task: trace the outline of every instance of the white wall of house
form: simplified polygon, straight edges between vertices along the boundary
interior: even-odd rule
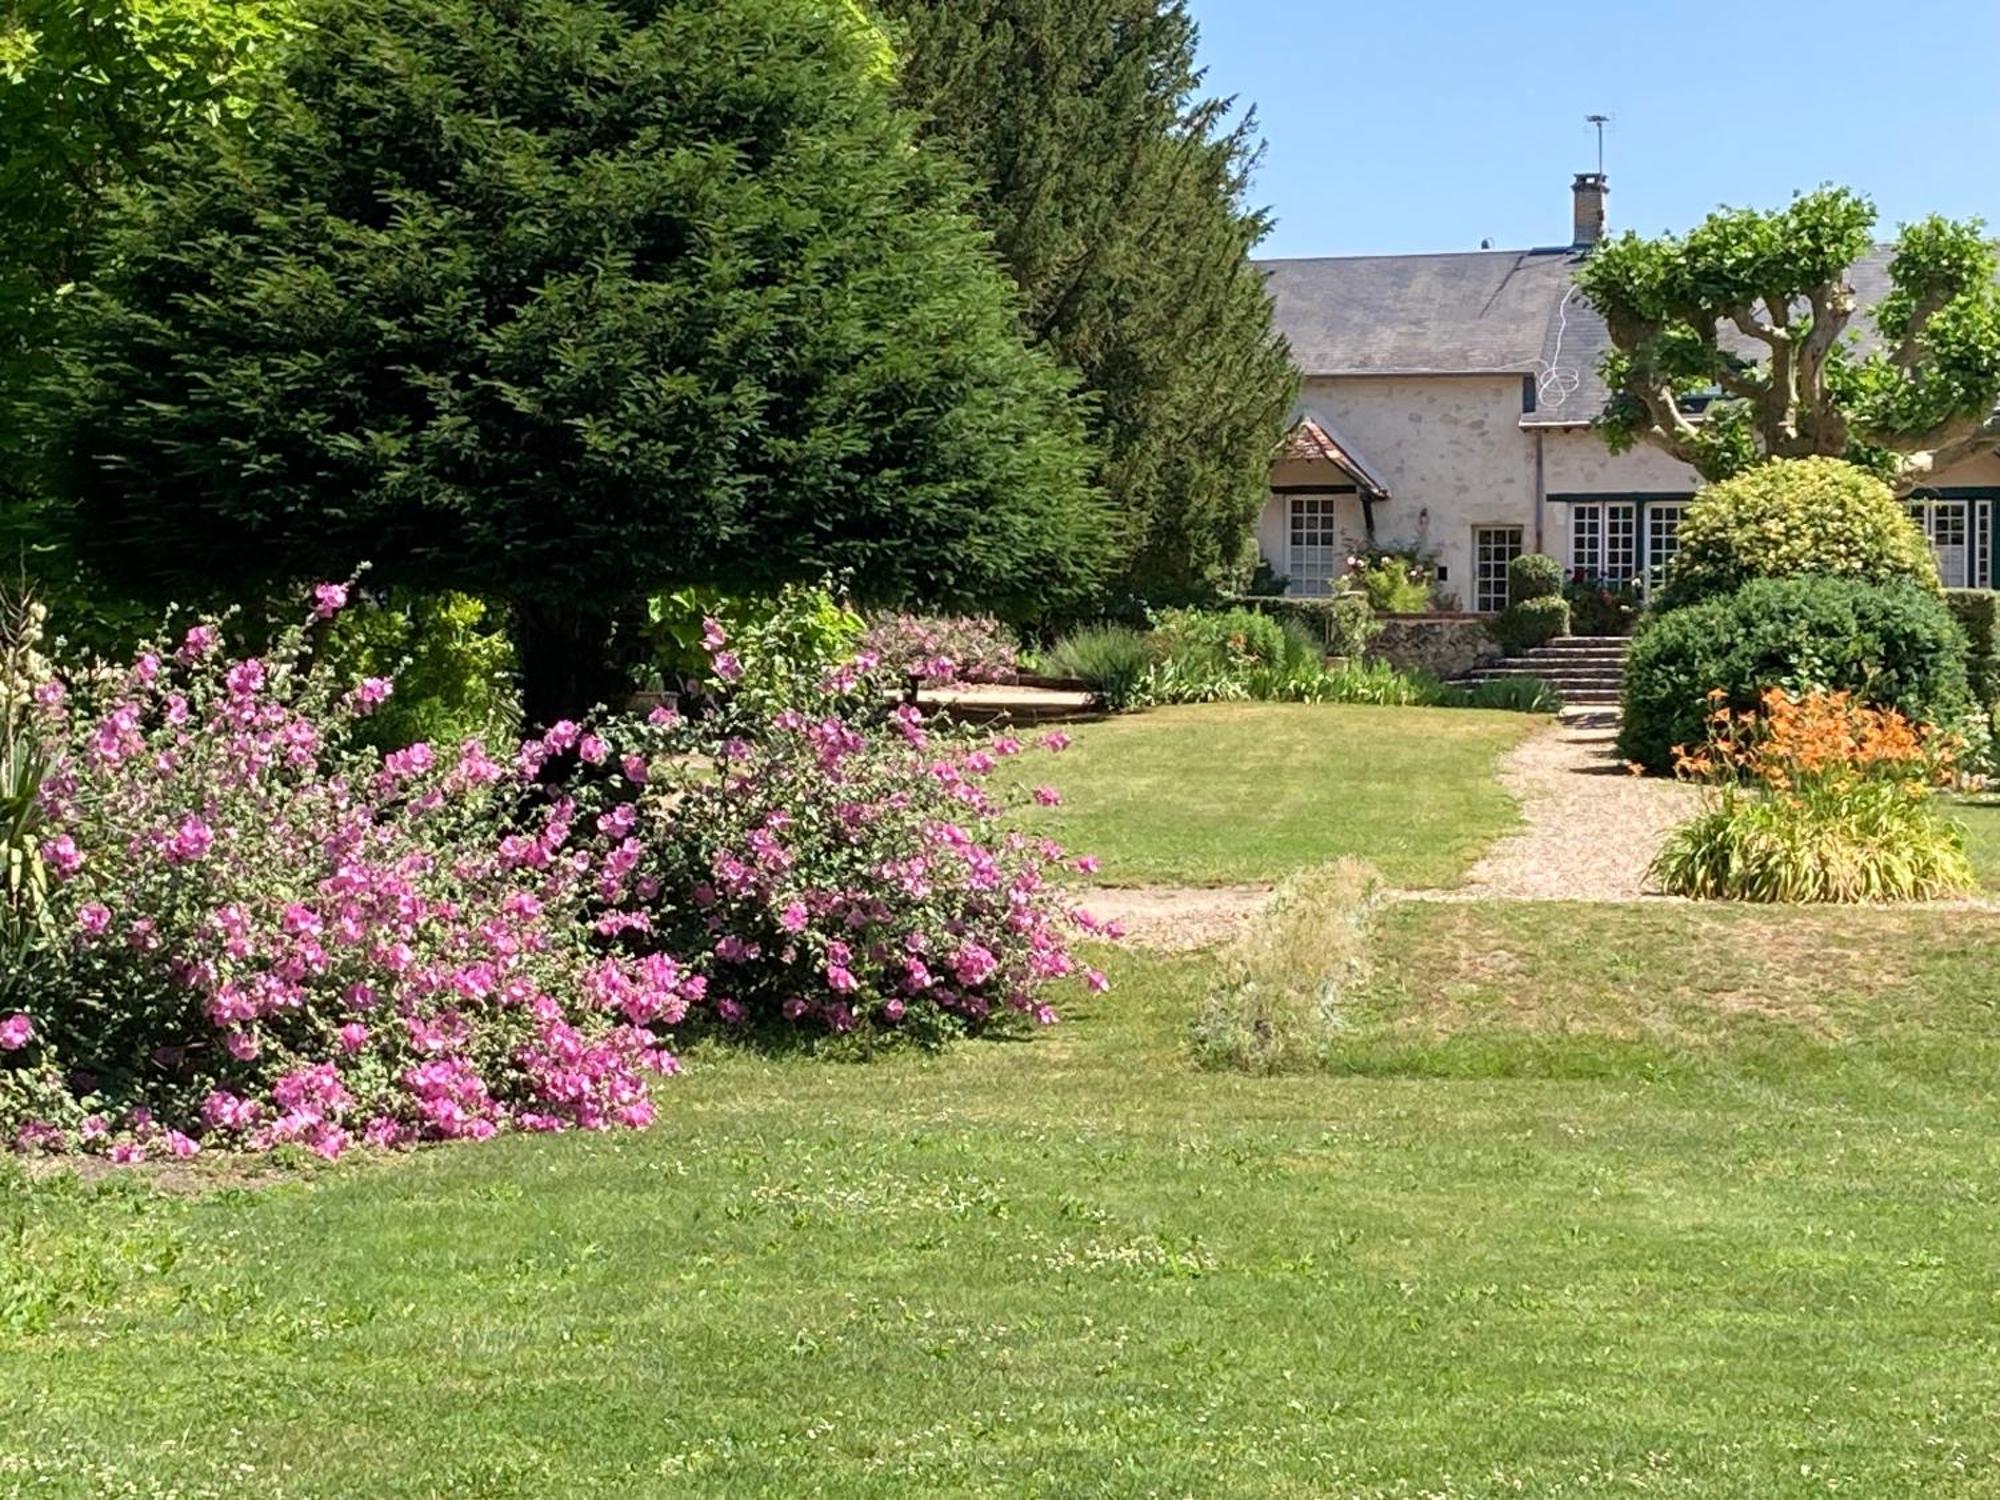
[[[1584,525],[1602,527],[1613,513],[1642,533],[1631,542],[1641,567],[1646,562],[1645,530],[1674,513],[1673,497],[1692,496],[1700,483],[1693,469],[1646,445],[1614,456],[1588,427],[1522,428],[1523,388],[1521,374],[1492,375],[1311,377],[1304,386],[1299,409],[1322,418],[1378,472],[1392,496],[1374,505],[1376,538],[1385,543],[1415,542],[1434,550],[1445,571],[1445,587],[1468,609],[1477,607],[1480,565],[1475,540],[1493,528],[1519,528],[1523,550],[1543,550],[1569,566],[1576,560],[1572,532],[1577,497],[1595,497],[1628,509],[1587,516]],[[1290,548],[1292,496],[1275,492],[1258,519],[1259,549],[1277,572],[1295,577]],[[1984,455],[1936,477],[1939,490],[1991,489],[2000,497],[2000,455]],[[1335,503],[1345,539],[1365,535],[1361,506],[1348,494]]]
[[[1470,607],[1475,527],[1532,524],[1535,476],[1532,439],[1520,430],[1522,386],[1520,375],[1428,377],[1366,376],[1317,377],[1307,380],[1300,402],[1303,411],[1319,413],[1373,466],[1392,493],[1390,500],[1375,505],[1376,535],[1382,541],[1414,541],[1435,548],[1446,571],[1446,585]],[[1289,509],[1287,496],[1275,495],[1260,519],[1258,539],[1273,567],[1282,574],[1292,571],[1283,546]],[[1353,503],[1354,539],[1363,535],[1358,501]]]

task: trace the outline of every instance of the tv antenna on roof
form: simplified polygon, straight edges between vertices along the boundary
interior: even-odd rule
[[[1605,126],[1613,119],[1609,114],[1593,113],[1586,115],[1586,122],[1595,127],[1597,139],[1597,171],[1599,176],[1604,175],[1604,136]]]

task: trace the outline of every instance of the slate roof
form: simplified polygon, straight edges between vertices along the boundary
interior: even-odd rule
[[[1268,260],[1259,263],[1273,296],[1278,326],[1306,375],[1520,373],[1538,378],[1537,409],[1521,417],[1524,427],[1587,424],[1602,410],[1607,394],[1596,368],[1610,341],[1602,320],[1574,288],[1573,277],[1583,252],[1566,249]],[[1887,291],[1889,247],[1878,247],[1853,268],[1851,278],[1863,313]],[[1724,343],[1754,354],[1762,348],[1726,331]],[[1868,344],[1873,326],[1859,314],[1850,326]]]

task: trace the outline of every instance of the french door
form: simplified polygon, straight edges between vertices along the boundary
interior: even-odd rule
[[[1973,587],[1975,575],[1971,503],[1964,500],[1915,500],[1908,503],[1910,516],[1923,531],[1936,561],[1941,581],[1947,588]]]
[[[1523,552],[1523,528],[1516,526],[1496,527],[1478,527],[1474,529],[1474,610],[1483,613],[1495,613],[1507,608],[1509,565]]]
[[[1574,503],[1570,506],[1569,567],[1574,576],[1615,584],[1631,584],[1643,590],[1658,579],[1677,548],[1678,530],[1688,502],[1673,500],[1646,501],[1606,500]]]

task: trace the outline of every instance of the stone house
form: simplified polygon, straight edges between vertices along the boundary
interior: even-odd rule
[[[1305,376],[1294,433],[1271,477],[1271,493],[1256,528],[1260,553],[1296,594],[1324,593],[1344,571],[1352,543],[1366,538],[1421,545],[1439,560],[1442,586],[1468,611],[1491,612],[1504,605],[1507,562],[1523,551],[1546,551],[1582,575],[1639,582],[1672,555],[1678,523],[1699,482],[1693,470],[1649,446],[1612,456],[1589,425],[1607,398],[1596,367],[1609,342],[1603,323],[1574,287],[1575,270],[1604,231],[1607,181],[1592,172],[1575,177],[1570,244],[1531,250],[1270,260],[1263,263],[1279,323]],[[1945,581],[1953,586],[1992,586],[1994,503],[2000,499],[2000,458],[1989,453],[1943,474],[1909,504],[1930,537]],[[1852,277],[1863,313],[1888,287],[1885,249],[1856,265]]]

